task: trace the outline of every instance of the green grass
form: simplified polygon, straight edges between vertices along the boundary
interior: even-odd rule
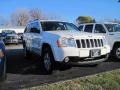
[[[120,90],[120,69],[118,70],[116,70],[112,71],[99,74],[88,76],[75,79],[71,80],[63,81],[51,84],[40,86],[29,88],[23,90]]]

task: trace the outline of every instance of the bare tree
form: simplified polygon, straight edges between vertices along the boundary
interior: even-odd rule
[[[45,17],[45,16],[40,9],[36,8],[31,10],[29,11],[31,12],[29,12],[32,20],[37,19],[47,19],[47,17]]]
[[[58,20],[56,19],[63,20],[60,16],[53,14],[48,13],[46,16],[40,9],[36,8],[35,8],[30,10],[24,9],[17,9],[16,11],[11,14],[11,22],[13,26],[25,26],[28,21],[28,20],[41,19],[39,20],[43,19],[45,20],[48,19],[53,19]],[[10,22],[6,23],[9,24],[9,23]]]
[[[27,9],[17,9],[16,11],[12,13],[11,17],[11,21],[13,25],[21,26],[25,26],[29,19],[29,13]]]
[[[58,19],[62,20],[63,19],[59,16],[53,13],[48,13],[47,15],[40,10],[41,9],[35,8],[31,10],[30,11],[30,16],[32,20],[37,19],[56,19],[54,20]]]
[[[8,27],[11,26],[12,26],[11,20],[6,20],[4,24],[4,25]]]

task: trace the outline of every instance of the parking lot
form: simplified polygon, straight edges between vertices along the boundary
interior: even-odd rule
[[[102,63],[96,67],[86,66],[76,66],[68,67],[70,66],[59,67],[54,70],[53,74],[49,75],[46,75],[42,69],[40,63],[40,58],[36,56],[32,55],[30,59],[25,59],[24,56],[23,49],[21,44],[17,45],[8,45],[6,46],[7,58],[7,79],[2,85],[0,90],[11,90],[25,88],[35,86],[51,83],[60,81],[65,80],[74,79],[72,78],[82,77],[87,75],[91,75],[103,72],[110,71],[115,69],[119,69],[120,67],[120,62],[115,60],[110,60],[110,59],[107,61]]]

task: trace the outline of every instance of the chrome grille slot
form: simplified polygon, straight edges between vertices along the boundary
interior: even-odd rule
[[[83,39],[81,39],[82,48],[86,48],[85,40]]]
[[[81,48],[81,45],[79,40],[76,40],[77,47],[80,48]]]
[[[90,48],[90,44],[88,39],[86,39],[86,42],[87,48]]]
[[[94,47],[94,43],[93,39],[90,39],[91,47]]]
[[[98,40],[94,39],[95,47],[97,47],[97,41]]]
[[[99,38],[98,41],[99,47],[101,47],[102,46]]]
[[[101,42],[101,43],[103,47],[103,40],[101,39],[100,38]]]

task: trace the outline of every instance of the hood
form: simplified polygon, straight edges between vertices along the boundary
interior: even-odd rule
[[[120,35],[120,32],[109,32],[109,34]]]
[[[110,32],[109,34],[112,38],[120,40],[120,32]]]
[[[62,37],[66,37],[79,38],[79,37],[84,38],[84,37],[87,38],[85,37],[90,38],[94,37],[95,39],[95,37],[98,38],[103,38],[103,36],[102,35],[98,35],[90,33],[77,31],[72,31],[68,30],[70,31],[66,31],[62,30],[64,31],[45,31],[52,34],[60,35],[58,36]]]

